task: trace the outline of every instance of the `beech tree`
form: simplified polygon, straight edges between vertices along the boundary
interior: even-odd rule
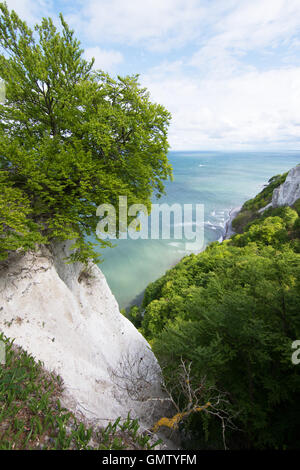
[[[61,27],[57,29],[50,18],[45,18],[31,30],[14,11],[9,11],[5,3],[0,3],[0,43],[2,50],[0,57],[0,77],[5,84],[6,100],[0,107],[1,118],[0,123],[0,257],[4,258],[10,249],[32,247],[37,243],[47,243],[54,239],[62,240],[75,239],[73,259],[85,261],[90,257],[95,258],[94,243],[87,240],[95,231],[97,223],[96,208],[103,203],[112,203],[117,209],[119,196],[127,196],[128,204],[142,203],[150,210],[153,193],[159,197],[164,191],[163,181],[171,177],[171,167],[167,160],[168,143],[167,136],[170,114],[163,106],[151,102],[147,91],[138,84],[138,76],[112,78],[101,70],[94,70],[94,61],[85,60],[79,42],[60,14]]]

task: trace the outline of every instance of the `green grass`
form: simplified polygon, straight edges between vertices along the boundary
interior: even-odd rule
[[[106,428],[96,427],[89,427],[84,423],[77,420],[73,413],[61,406],[60,399],[63,389],[63,381],[58,375],[46,371],[41,362],[36,362],[32,356],[15,345],[0,332],[0,341],[5,342],[6,352],[6,363],[0,366],[0,450],[26,450],[30,449],[51,450],[82,450],[86,449],[107,450],[152,449],[162,441],[152,442],[152,435],[148,432],[141,432],[138,420],[132,420],[129,415],[125,421],[119,418],[113,423],[109,423]]]

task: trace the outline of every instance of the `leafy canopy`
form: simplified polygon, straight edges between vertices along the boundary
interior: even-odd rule
[[[293,448],[299,444],[296,437],[300,413],[299,398],[300,380],[299,367],[291,363],[292,342],[300,337],[300,319],[299,315],[300,289],[299,204],[295,204],[294,209],[287,207],[267,210],[248,223],[243,232],[222,243],[211,243],[202,254],[186,256],[162,277],[147,287],[142,306],[139,310],[135,306],[130,313],[130,317],[150,342],[164,370],[165,380],[172,390],[178,381],[178,373],[181,360],[192,362],[192,385],[195,389],[205,376],[208,385],[227,392],[229,400],[225,410],[235,417],[235,423],[240,431],[226,430],[229,448]],[[199,448],[217,448],[222,446],[222,435],[218,421],[199,413],[193,415],[185,425],[195,441],[187,443],[188,447],[195,445]]]
[[[0,107],[0,168],[1,182],[0,257],[5,258],[9,249],[32,247],[38,242],[46,243],[54,239],[76,239],[74,258],[84,261],[89,257],[95,257],[92,243],[87,241],[87,236],[94,232],[97,224],[96,207],[103,203],[112,203],[117,209],[119,195],[127,196],[128,204],[143,203],[150,210],[153,193],[159,197],[164,191],[163,181],[172,175],[167,158],[168,145],[167,136],[170,115],[164,107],[150,102],[148,90],[140,87],[137,76],[112,78],[104,72],[93,70],[93,61],[85,61],[80,44],[60,14],[61,28],[57,29],[50,18],[45,18],[32,30],[17,15],[14,11],[10,13],[5,3],[0,3],[0,43],[2,50],[0,57],[0,78],[5,82],[6,100]],[[11,221],[11,207],[14,215]]]

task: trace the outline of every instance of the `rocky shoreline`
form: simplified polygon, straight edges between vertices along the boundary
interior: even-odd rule
[[[232,222],[236,216],[237,216],[241,209],[241,206],[240,206],[230,210],[229,215],[229,217],[225,223],[224,232],[220,240],[220,242],[230,238],[231,236],[235,234],[235,232],[232,227]]]

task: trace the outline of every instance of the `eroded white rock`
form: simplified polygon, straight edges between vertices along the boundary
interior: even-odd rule
[[[82,263],[66,264],[63,259],[68,255],[68,243],[54,246],[51,253],[45,248],[36,253],[29,252],[22,256],[15,253],[0,265],[0,329],[8,338],[15,338],[15,344],[21,346],[38,360],[44,362],[46,368],[60,374],[65,384],[64,405],[89,419],[105,423],[120,416],[125,417],[130,412],[132,417],[138,416],[143,423],[148,423],[161,416],[162,408],[156,409],[162,400],[152,400],[153,397],[163,397],[160,387],[160,370],[156,360],[147,342],[131,323],[120,313],[118,305],[107,284],[105,277],[96,265],[90,264],[88,271],[84,270]]]
[[[298,165],[290,170],[284,183],[277,188],[274,189],[272,199],[272,207],[274,208],[282,206],[290,206],[294,204],[296,200],[300,198],[300,165]]]

